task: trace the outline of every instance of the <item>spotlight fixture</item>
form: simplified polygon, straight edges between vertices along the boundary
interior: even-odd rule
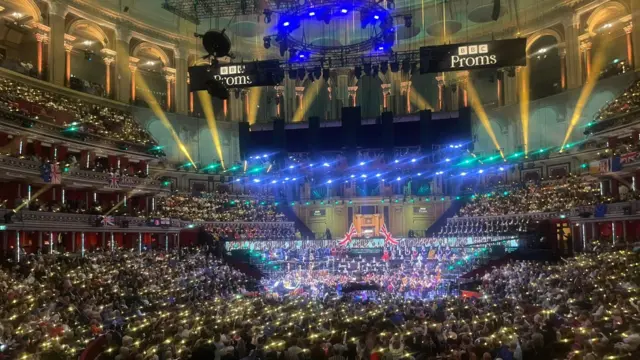
[[[223,100],[228,99],[230,95],[228,89],[219,81],[215,80],[211,80],[207,81],[206,86],[207,84],[207,92],[213,97],[218,98]]]
[[[405,73],[405,74],[410,72],[411,68],[411,64],[409,59],[404,59],[402,62],[402,72]]]
[[[311,17],[315,16],[316,14],[317,13],[313,10],[311,10],[308,15]]]
[[[271,46],[271,38],[268,36],[264,36],[266,37],[263,37],[264,44],[263,44],[265,49],[269,49]]]
[[[289,79],[292,80],[296,78],[297,76],[297,70],[295,69],[289,69],[288,71]]]
[[[354,69],[354,74],[356,78],[356,79],[360,79],[360,78],[362,74],[362,70],[361,66],[355,66]]]
[[[400,68],[400,64],[396,61],[395,61],[390,64],[390,66],[391,72],[396,73],[398,72]]]
[[[322,75],[322,68],[318,66],[313,69],[313,74],[316,79],[320,79],[320,78]]]
[[[264,15],[264,23],[269,24],[267,23],[271,23],[272,10],[268,9],[264,9],[263,13]]]
[[[387,9],[392,10],[396,9],[395,8],[395,0],[387,0]]]
[[[311,55],[310,51],[305,49],[303,49],[298,52],[298,59],[301,61],[305,61],[309,59],[310,59]]]
[[[348,13],[348,9],[344,8],[343,8],[339,11],[343,14],[347,14]]]
[[[373,65],[372,68],[372,74],[371,72],[372,77],[377,77],[378,75],[379,70],[379,66],[377,65]]]
[[[300,68],[297,70],[297,74],[298,80],[303,81],[306,73],[304,68]]]
[[[314,76],[314,71],[313,69],[309,69],[308,71],[307,78],[312,82],[318,78],[316,78]]]
[[[286,51],[287,51],[288,46],[287,39],[285,38],[280,41],[279,42],[279,48],[280,56],[282,57],[284,56]]]
[[[294,62],[297,58],[297,50],[295,48],[291,48],[290,47],[289,52],[290,61]]]
[[[388,61],[382,61],[380,64],[380,71],[382,74],[386,74],[389,66]]]
[[[406,28],[410,28],[412,25],[412,15],[405,15],[404,18],[404,23]]]

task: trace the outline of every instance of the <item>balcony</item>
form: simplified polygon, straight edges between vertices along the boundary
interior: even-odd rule
[[[107,173],[103,173],[72,168],[67,172],[62,173],[62,184],[68,187],[92,187],[107,191],[128,190],[134,191],[136,194],[149,193],[168,192],[169,190],[162,185],[160,180],[149,178],[142,178],[125,176],[120,178],[119,188],[110,188],[109,183],[111,176]],[[4,155],[0,155],[0,169],[3,173],[0,176],[4,178],[23,179],[28,180],[33,183],[44,183],[41,177],[41,162],[24,159],[16,158]]]

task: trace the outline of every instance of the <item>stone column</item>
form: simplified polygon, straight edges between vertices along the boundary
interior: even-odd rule
[[[188,66],[187,62],[188,50],[188,43],[180,43],[178,47],[174,50],[176,67],[175,78],[175,108],[177,113],[183,114],[187,114],[188,110],[187,102],[188,96],[187,80],[188,74]]]
[[[640,31],[636,30],[631,32],[632,45],[639,45],[637,46],[633,46],[633,63],[635,70],[640,69]],[[631,20],[630,24],[640,24],[640,4],[636,1],[629,1],[630,8]]]
[[[285,114],[284,113],[284,99],[283,94],[284,96],[285,87],[283,86],[275,86],[276,93],[276,97],[275,101],[276,105],[276,116],[280,118],[284,118]]]
[[[135,85],[134,77],[136,68],[135,67],[139,59],[129,57],[131,33],[127,25],[123,23],[119,23],[116,28],[116,34],[115,49],[116,53],[115,57],[116,61],[115,70],[115,84],[114,88],[115,92],[115,98],[119,101],[126,103],[129,103],[133,100],[135,92],[135,86],[132,87],[132,83]],[[133,63],[134,68],[132,71],[130,65]],[[132,62],[130,59],[136,59]]]
[[[504,84],[505,72],[501,69],[500,68],[497,72],[496,77],[496,86],[497,96],[498,106],[503,106],[505,105],[504,96]]]
[[[349,93],[348,89],[349,85],[350,69],[346,69],[342,68],[337,70],[337,78],[335,90],[335,96],[339,103],[339,108],[351,106],[349,102]]]
[[[167,88],[167,96],[166,109],[164,110],[171,112],[172,108],[174,94],[173,96],[173,89],[176,79],[176,69],[174,68],[165,67],[163,70],[165,76]]]
[[[64,87],[65,71],[65,60],[66,60],[64,43],[65,43],[64,34],[65,36],[65,18],[68,11],[68,5],[59,0],[51,0],[49,8],[49,25],[51,29],[50,36],[50,47],[48,53],[48,69],[49,81],[54,84]]]
[[[241,116],[242,121],[247,122],[249,121],[249,113],[250,115],[249,108],[250,104],[249,99],[249,94],[250,90],[248,89],[242,89],[240,93],[241,93],[241,102],[242,106],[241,110],[242,118]]]
[[[626,35],[627,58],[627,61],[629,65],[633,70],[634,68],[634,52],[632,35],[633,33],[633,25],[630,21],[624,28]]]
[[[469,107],[468,101],[467,84],[469,77],[469,72],[467,71],[457,72],[458,94],[458,100],[459,108],[464,107]]]
[[[565,47],[562,47],[558,49],[558,53],[560,58],[560,62],[561,84],[561,88],[563,91],[566,90],[567,86],[567,78],[566,59],[567,51]]]
[[[303,107],[304,95],[305,87],[303,86],[296,86],[295,88],[296,102],[296,110],[304,108]]]
[[[194,109],[194,93],[190,91],[190,76],[187,72],[187,86],[186,86],[188,94],[188,113],[189,115],[193,115]],[[227,110],[227,101],[229,100],[224,100],[223,99],[225,120],[226,120]]]
[[[444,96],[445,86],[444,77],[445,76],[441,75],[436,77],[438,89],[438,111],[444,111],[446,107],[445,106],[445,101]]]
[[[382,105],[382,111],[389,111],[389,103],[391,92],[391,84],[387,83],[384,83],[381,85],[382,89],[383,100]]]
[[[564,23],[565,38],[566,58],[567,85],[567,89],[571,89],[579,87],[582,85],[582,65],[579,40],[580,27],[579,20],[572,21]]]
[[[37,46],[36,52],[37,50],[36,68],[39,78],[42,78],[42,76],[44,61],[43,57],[44,45],[49,43],[50,29],[48,26],[38,23],[34,24],[35,37],[37,42],[36,46]]]
[[[65,61],[65,78],[64,82],[65,86],[70,87],[71,64],[71,52],[73,48],[72,42],[77,38],[68,34],[64,34],[64,39]]]
[[[591,71],[591,49],[592,45],[591,41],[588,39],[581,42],[580,47],[581,53],[584,60],[585,68],[585,70],[583,74],[583,78],[586,80],[589,76]]]
[[[129,71],[130,76],[129,89],[128,93],[130,94],[130,100],[131,102],[135,102],[136,98],[136,83],[137,65],[140,60],[139,58],[132,57],[128,57],[129,61],[128,69]]]
[[[105,64],[105,90],[108,98],[112,98],[111,70],[111,66],[116,60],[116,51],[109,49],[101,49],[102,58]]]
[[[355,107],[357,103],[357,96],[358,86],[349,86],[347,90],[348,90],[348,94],[349,102],[348,102],[350,107]]]
[[[401,104],[403,111],[398,111],[401,113],[409,114],[411,111],[410,91],[411,87],[411,81],[403,81],[400,85],[401,91],[401,95],[405,95],[405,103]]]

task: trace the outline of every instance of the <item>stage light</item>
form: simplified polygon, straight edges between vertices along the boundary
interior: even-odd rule
[[[394,160],[394,163],[397,163],[395,164],[399,163],[399,160]]]
[[[355,175],[350,175],[350,178],[355,178]]]
[[[390,65],[391,72],[396,73],[398,72],[400,68],[400,64],[396,61],[394,63],[393,61]]]
[[[294,169],[294,167],[295,166],[291,165],[290,164],[289,169]]]
[[[367,175],[363,174],[362,173],[361,178],[367,178]]]
[[[395,0],[387,0],[387,9],[391,10],[395,9]]]
[[[465,172],[461,172],[460,174],[461,176],[465,176],[468,174]]]
[[[360,78],[362,74],[362,68],[359,66],[355,66],[354,69],[354,74],[356,78],[356,79],[360,79]]]
[[[301,68],[297,70],[297,74],[298,80],[303,81],[306,73],[304,68]]]
[[[310,11],[309,14],[310,17],[312,17],[316,15],[315,11]]]
[[[258,183],[260,182],[260,179],[253,179],[253,182]]]
[[[319,67],[315,67],[313,70],[314,77],[319,80],[322,75],[322,68],[318,66]]]
[[[297,76],[297,70],[295,69],[289,69],[288,71],[289,79],[291,80],[295,80]]]
[[[445,159],[446,162],[450,162],[451,160],[448,158]]]
[[[397,177],[396,180],[399,181],[401,180],[401,177]]]
[[[342,8],[341,11],[342,14],[346,14],[348,11],[346,8]]]
[[[291,178],[287,177],[286,176],[285,181],[289,181],[290,179]]]
[[[504,171],[504,168],[502,167],[499,168],[500,171]]]
[[[359,165],[362,166],[366,164],[364,162],[360,162]]]
[[[329,167],[330,165],[329,164],[325,162],[324,164],[323,162],[323,166],[325,167]]]
[[[376,177],[380,177],[381,175],[382,174],[378,173],[377,172]]]
[[[330,184],[332,183],[332,180],[328,180],[327,183]]]
[[[240,179],[236,179],[235,182],[239,182],[242,180]]]
[[[271,23],[271,20],[272,10],[268,9],[264,9],[263,13],[264,15],[264,23]]]
[[[384,61],[380,63],[380,72],[382,72],[382,74],[386,74],[388,70],[388,66],[389,66],[387,61]]]
[[[418,173],[417,176],[422,176],[422,173]]]
[[[412,25],[412,15],[405,15],[404,18],[404,23],[406,28],[410,28]]]
[[[380,18],[380,16],[378,15],[374,15],[374,17],[372,17],[376,20],[379,20]]]
[[[280,56],[283,57],[288,48],[288,43],[286,39],[286,38],[284,39],[279,41],[279,48]]]
[[[286,27],[290,26],[290,22],[289,21],[285,21],[283,24],[284,27]]]
[[[272,184],[274,184],[278,182],[276,180],[272,180],[271,183]]]
[[[415,157],[414,159],[411,159],[412,164],[413,163],[417,162],[416,161]]]
[[[271,38],[269,36],[265,36],[263,39],[264,44],[263,44],[265,49],[269,49],[271,46]]]
[[[330,78],[330,69],[326,68],[322,70],[322,76],[325,81],[328,81]]]
[[[378,65],[373,65],[372,68],[372,74],[370,74],[374,77],[377,77],[378,75],[379,69]]]
[[[298,178],[293,178],[292,181],[296,181],[297,179]]]
[[[409,73],[411,70],[411,64],[409,59],[404,59],[402,62],[402,72],[405,73]]]
[[[485,171],[481,169],[477,172],[480,174],[481,174]]]

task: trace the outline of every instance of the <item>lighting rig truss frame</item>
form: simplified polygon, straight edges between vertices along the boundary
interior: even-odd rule
[[[281,55],[284,56],[284,52],[289,50],[310,52],[314,55],[343,57],[347,54],[356,53],[360,54],[372,51],[380,51],[380,53],[391,53],[395,40],[394,16],[381,5],[382,1],[378,0],[325,0],[312,5],[304,1],[277,10],[267,9],[263,11],[265,15],[265,22],[270,22],[272,14],[278,14],[277,34],[264,36],[264,41],[276,41],[281,48]],[[355,44],[334,46],[326,45],[318,45],[308,42],[304,38],[298,39],[292,36],[291,32],[298,28],[303,21],[323,21],[327,24],[333,16],[345,15],[351,12],[360,12],[361,28],[371,27],[375,33],[368,38]]]
[[[199,25],[202,20],[216,18],[231,17],[243,15],[261,15],[264,9],[273,6],[275,8],[285,8],[298,4],[297,0],[166,0],[161,4],[162,8],[180,17],[197,25]]]
[[[294,69],[309,69],[317,67],[333,69],[342,68],[353,68],[357,66],[369,65],[376,66],[387,65],[390,69],[394,63],[405,72],[413,71],[413,68],[419,63],[420,57],[419,51],[415,50],[410,50],[391,53],[386,53],[378,55],[368,55],[356,54],[336,56],[320,57],[316,57],[304,62],[294,62],[280,61],[280,68],[286,71]]]

